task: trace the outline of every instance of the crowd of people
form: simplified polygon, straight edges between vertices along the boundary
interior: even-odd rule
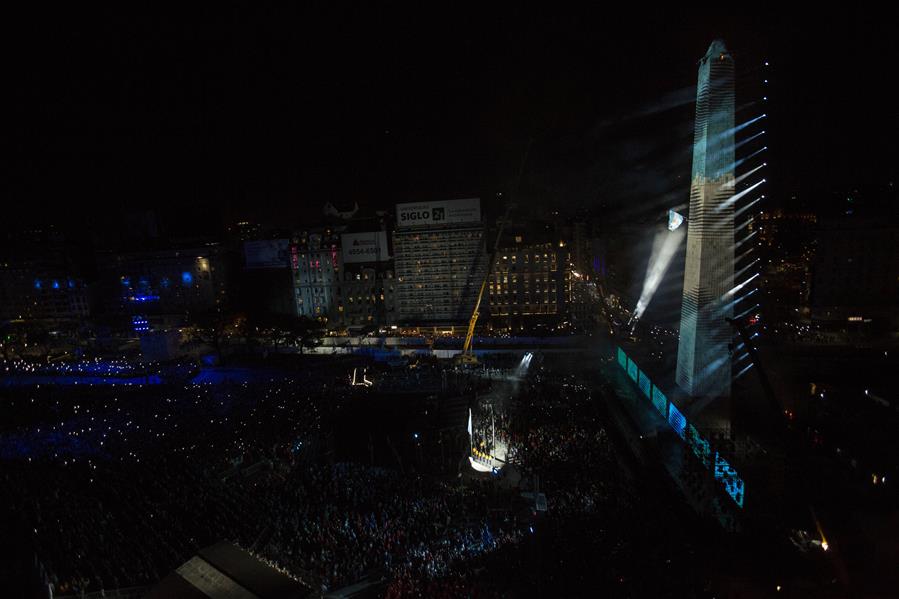
[[[604,424],[592,386],[580,376],[553,374],[551,368],[535,368],[525,379],[472,382],[495,403],[491,419],[479,418],[476,432],[509,448],[507,469],[523,473],[522,489],[497,484],[504,475],[461,473],[457,476],[420,467],[412,471],[388,468],[364,459],[337,461],[327,445],[344,405],[376,390],[353,388],[347,381],[347,367],[336,362],[260,380],[229,377],[216,382],[106,387],[23,386],[5,390],[0,405],[0,499],[27,522],[31,544],[56,595],[155,583],[203,547],[224,539],[233,541],[315,589],[329,591],[370,577],[386,580],[386,596],[499,596],[547,591],[577,582],[564,576],[577,554],[593,555],[599,566],[585,570],[602,584],[642,585],[629,560],[672,570],[679,557],[673,547],[684,540],[683,530],[670,531],[670,540],[650,540],[661,518],[678,519],[640,496]],[[532,505],[522,510],[521,490],[530,489],[538,476],[549,507],[541,519]],[[427,365],[427,378],[439,376],[438,366]],[[536,587],[530,587],[536,572],[543,572]],[[588,546],[600,539],[603,551]]]

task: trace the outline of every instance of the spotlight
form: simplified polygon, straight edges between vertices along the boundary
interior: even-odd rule
[[[668,214],[668,230],[673,231],[682,225],[685,219],[682,215],[672,209],[669,209]]]

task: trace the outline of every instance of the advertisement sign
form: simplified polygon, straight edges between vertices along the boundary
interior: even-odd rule
[[[397,204],[397,227],[402,228],[417,226],[426,226],[447,224],[476,223],[481,221],[480,204],[479,198],[416,203]]]
[[[344,264],[381,261],[389,260],[386,232],[382,231],[375,232],[347,233],[341,236],[342,255]]]
[[[289,244],[287,239],[276,239],[272,240],[261,240],[245,242],[244,247],[246,268],[285,268],[288,266],[289,254]]]

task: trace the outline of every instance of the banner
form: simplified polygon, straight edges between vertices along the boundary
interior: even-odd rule
[[[342,256],[344,264],[383,261],[389,261],[386,231],[377,231],[376,232],[346,233],[341,236]]]
[[[397,228],[403,228],[417,226],[468,223],[477,223],[481,221],[480,202],[480,198],[417,203],[397,204]]]

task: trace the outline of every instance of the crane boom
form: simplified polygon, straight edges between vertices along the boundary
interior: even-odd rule
[[[471,352],[471,346],[475,329],[479,316],[479,309],[495,262],[503,231],[511,211],[514,206],[514,202],[508,202],[503,218],[499,222],[499,227],[491,256],[489,257],[486,271],[476,301],[472,315],[470,319],[462,352],[456,357],[462,365],[477,365],[477,359]],[[513,200],[517,197],[523,173],[534,140],[532,136],[528,141],[517,175]]]
[[[471,353],[471,346],[475,329],[479,316],[479,310],[489,279],[492,270],[495,263],[499,246],[502,238],[502,234],[512,207],[511,202],[507,207],[503,217],[500,222],[492,253],[489,259],[487,267],[476,301],[472,315],[470,319],[460,359],[463,363],[472,364],[477,361]]]

